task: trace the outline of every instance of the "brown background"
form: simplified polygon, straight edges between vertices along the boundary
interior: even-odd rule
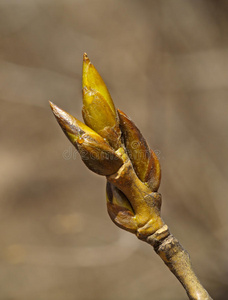
[[[173,233],[190,253],[194,267],[202,282],[215,299],[227,299],[228,289],[228,268],[227,247],[228,221],[227,206],[228,94],[228,2],[224,0],[211,1],[183,0],[163,1],[105,0],[0,0],[0,100],[1,106],[0,129],[1,176],[0,185],[1,200],[0,219],[0,232],[1,238],[0,300],[130,300],[152,299],[159,300],[179,300],[187,298],[180,284],[148,245],[139,241],[132,235],[117,228],[110,220],[106,212],[105,195],[105,179],[87,170],[78,156],[62,133],[52,114],[48,104],[48,99],[81,119],[81,77],[82,55],[86,51],[106,82],[117,107],[125,111],[136,123],[160,158],[163,175],[160,191],[163,196],[162,215]]]

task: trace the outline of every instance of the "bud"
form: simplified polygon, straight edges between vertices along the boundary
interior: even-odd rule
[[[112,220],[115,224],[121,228],[136,234],[137,230],[137,224],[134,212],[132,208],[130,203],[124,194],[112,184],[108,182],[107,181],[106,189],[107,207],[109,215]]]
[[[139,130],[133,122],[126,114],[119,110],[118,109],[121,132],[122,130],[125,145],[128,155],[133,165],[135,171],[140,180],[145,183],[150,187],[152,191],[157,191],[159,187],[161,174],[159,161],[156,155],[149,147],[146,141],[143,136]]]
[[[66,135],[71,142],[76,148],[81,156],[83,161],[90,170],[98,174],[107,176],[113,174],[118,171],[122,164],[123,164],[123,160],[118,156],[108,143],[98,134],[90,128],[66,112],[50,102],[50,105],[55,116],[59,124]]]
[[[108,90],[103,80],[98,72],[90,61],[86,53],[85,53],[83,57],[83,76],[82,85],[83,105],[82,112],[85,123],[88,126],[98,133],[101,136],[107,140],[114,149],[118,149],[120,146],[120,139],[121,133],[119,128],[119,124],[118,115],[115,108],[114,104]]]
[[[146,183],[154,193],[155,192],[159,189],[161,178],[161,169],[159,160],[157,156],[153,150],[151,148],[150,151],[150,162],[148,166],[148,171],[145,180]]]

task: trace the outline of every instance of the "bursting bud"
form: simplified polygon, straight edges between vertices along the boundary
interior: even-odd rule
[[[124,142],[128,155],[131,161],[135,171],[140,180],[146,184],[152,191],[157,191],[160,185],[161,173],[159,160],[153,150],[150,149],[146,141],[143,136],[139,130],[130,118],[124,113],[120,110],[118,110],[120,123],[120,127],[123,134]]]
[[[107,142],[98,134],[93,130],[51,102],[50,103],[51,108],[60,126],[68,138],[78,151],[83,161],[90,170],[100,175],[110,175],[118,171],[122,165],[123,161],[115,152]]]
[[[111,146],[116,150],[121,146],[120,138],[121,134],[119,127],[119,122],[118,115],[115,108],[114,104],[108,90],[103,80],[98,72],[94,66],[90,61],[86,53],[84,53],[83,60],[82,88],[83,102],[82,114],[86,125],[91,128],[108,141]]]

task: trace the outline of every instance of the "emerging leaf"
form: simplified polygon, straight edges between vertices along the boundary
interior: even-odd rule
[[[120,110],[118,110],[120,122],[120,127],[123,134],[124,141],[127,151],[129,157],[133,165],[135,171],[140,180],[145,183],[150,187],[152,191],[157,191],[159,187],[161,174],[159,161],[156,155],[149,147],[146,141],[143,136],[139,130],[130,118],[124,113]]]
[[[87,126],[69,114],[52,103],[50,102],[51,107],[54,114],[59,124],[66,135],[71,142],[76,148],[81,156],[83,161],[89,169],[98,174],[107,176],[117,172],[122,165],[123,161],[120,156],[116,154],[109,144],[98,134]]]
[[[118,115],[110,95],[106,86],[103,80],[93,65],[90,61],[86,53],[85,52],[83,59],[83,75],[82,86],[83,102],[83,106],[82,110],[83,118],[86,124],[100,135],[107,140],[114,149],[118,149],[120,146],[120,139],[121,133],[119,128],[119,124]]]

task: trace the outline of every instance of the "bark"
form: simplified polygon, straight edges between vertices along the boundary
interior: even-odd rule
[[[147,238],[146,242],[152,245],[155,251],[160,257],[164,262],[170,270],[178,279],[185,289],[188,295],[189,299],[195,300],[212,299],[202,285],[196,275],[192,267],[189,254],[182,246],[179,242],[173,235],[169,233],[167,224],[165,226],[152,235]],[[166,236],[167,232],[169,234]]]

